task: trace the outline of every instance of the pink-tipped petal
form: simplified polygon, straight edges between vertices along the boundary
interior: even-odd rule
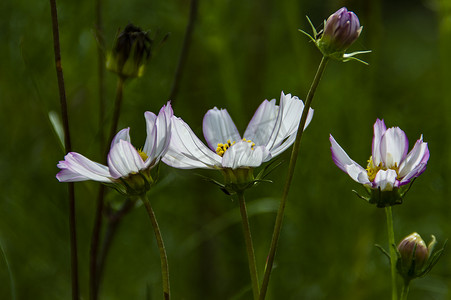
[[[384,122],[384,120],[377,119],[373,127],[374,133],[372,144],[372,158],[375,165],[379,165],[382,161],[380,147],[381,140],[386,130],[386,126]]]
[[[65,160],[58,163],[57,167],[62,170],[56,175],[57,179],[61,182],[72,182],[90,180],[102,182],[111,182],[110,173],[107,167],[98,163],[92,161],[80,154],[75,152],[70,152],[65,156]]]
[[[418,139],[413,148],[406,157],[399,167],[399,177],[404,177],[408,175],[412,170],[416,169],[418,165],[423,164],[421,165],[426,165],[429,158],[429,152],[428,148],[427,143],[423,142],[422,135],[419,140]]]

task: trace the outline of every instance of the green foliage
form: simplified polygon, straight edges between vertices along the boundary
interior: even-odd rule
[[[359,163],[364,164],[371,150],[372,126],[377,117],[385,119],[387,126],[399,126],[407,133],[411,146],[422,133],[431,153],[428,168],[399,206],[393,207],[396,240],[413,231],[445,240],[451,236],[450,211],[451,129],[451,58],[450,9],[444,1],[410,1],[409,5],[387,1],[352,1],[345,4],[358,15],[364,29],[361,36],[349,50],[372,49],[364,58],[370,65],[330,62],[313,102],[315,115],[303,138],[267,299],[387,299],[390,293],[389,264],[373,245],[377,242],[387,248],[384,212],[356,199],[351,190],[359,187],[334,165],[330,156],[328,136],[331,132]],[[47,1],[1,1],[0,8],[0,32],[2,65],[0,75],[0,124],[4,136],[0,154],[0,244],[3,254],[0,258],[0,299],[43,299],[70,299],[70,273],[67,187],[55,179],[57,161],[64,159],[59,140],[49,119],[49,112],[60,112],[53,54],[50,12]],[[178,97],[173,102],[174,114],[184,119],[200,137],[202,117],[211,107],[227,108],[241,132],[262,100],[280,97],[281,90],[304,99],[321,57],[316,48],[298,29],[309,30],[305,15],[316,25],[341,6],[335,1],[212,1],[199,2],[199,13]],[[160,180],[150,191],[149,198],[157,215],[168,253],[173,299],[249,299],[252,295],[237,203],[195,175],[199,171],[177,170],[161,165]],[[103,1],[104,38],[108,49],[112,45],[118,29],[131,22],[150,32],[151,39],[160,40],[169,31],[170,36],[148,63],[143,77],[132,81],[126,86],[119,128],[132,127],[132,138],[138,145],[145,140],[144,110],[156,112],[167,102],[181,48],[189,11],[189,1]],[[95,160],[100,160],[97,49],[93,1],[67,1],[58,1],[63,67],[68,97],[73,149]],[[161,299],[161,278],[158,251],[150,224],[143,207],[136,207],[123,219],[109,254],[100,293],[101,299]],[[246,193],[259,273],[261,279],[270,242],[278,200],[282,193],[289,156],[289,150],[280,157],[285,162],[266,178],[274,182],[261,184]],[[81,294],[88,299],[89,247],[96,203],[97,183],[85,182],[76,184],[77,229]],[[451,258],[446,253],[429,277],[412,283],[409,299],[451,299]],[[107,122],[111,119],[116,81],[115,74],[106,73]],[[109,201],[121,201],[120,195],[111,191],[107,197]],[[201,171],[204,176],[216,174],[221,183],[220,172]]]

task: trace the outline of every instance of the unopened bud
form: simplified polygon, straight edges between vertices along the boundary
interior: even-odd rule
[[[320,48],[326,53],[331,54],[344,51],[359,37],[362,29],[358,17],[354,13],[349,11],[344,7],[343,7],[329,17],[326,22],[323,34],[318,43]]]
[[[148,33],[143,31],[138,27],[131,24],[128,24],[122,32],[117,37],[112,52],[107,56],[106,68],[124,78],[130,78],[142,76],[144,70],[145,64],[151,55],[151,50],[152,40],[149,38]]]
[[[403,276],[412,276],[420,272],[423,268],[429,256],[429,251],[424,241],[418,233],[414,232],[402,240],[397,247],[400,254],[399,263],[399,267],[398,269]]]

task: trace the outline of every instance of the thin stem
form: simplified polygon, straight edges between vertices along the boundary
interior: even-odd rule
[[[314,95],[324,71],[328,61],[328,58],[323,56],[307,96],[300,122],[298,128],[295,142],[292,151],[286,181],[280,203],[276,218],[273,234],[264,275],[262,286],[260,290],[260,298],[261,300],[265,299],[271,273],[278,241],[280,235],[286,203],[291,183],[294,173],[296,162],[299,154],[300,144],[308,114]]]
[[[145,206],[147,211],[154,230],[155,235],[160,254],[161,265],[164,300],[170,300],[170,290],[169,273],[168,262],[165,248],[159,226],[152,208],[146,194],[141,195],[141,199]]]
[[[389,247],[391,270],[392,292],[392,300],[397,300],[398,298],[396,280],[397,273],[396,268],[397,255],[394,247],[395,243],[393,223],[392,210],[391,206],[386,206],[385,209],[387,221],[387,227]]]
[[[67,108],[67,104],[63,72],[61,60],[61,55],[59,35],[58,17],[57,13],[56,0],[50,0],[50,1],[53,35],[54,47],[54,52],[56,69],[60,99],[61,112],[64,131],[65,152],[69,152],[72,150],[69,126],[69,121]],[[74,183],[68,183],[69,213],[69,226],[70,236],[71,258],[71,272],[72,294],[72,299],[79,299],[78,267],[78,257],[77,248],[76,227],[75,204],[75,196]]]
[[[250,275],[252,284],[252,288],[254,297],[254,299],[259,299],[259,289],[258,274],[256,264],[255,254],[254,250],[248,216],[244,196],[244,192],[237,193],[240,207],[240,210],[243,227],[243,232],[245,240],[248,259]]]
[[[408,292],[409,294],[410,281],[408,282],[405,281],[403,285],[401,296],[400,300],[407,300]]]
[[[177,96],[183,72],[191,43],[192,37],[192,33],[194,28],[194,24],[197,16],[198,6],[198,0],[191,0],[190,11],[188,23],[186,29],[182,47],[174,77],[174,80],[171,89],[170,94],[168,99],[173,102]]]
[[[105,186],[100,184],[97,200],[97,204],[93,229],[91,238],[90,259],[90,300],[97,300],[104,264],[101,265],[102,269],[99,268],[98,255],[99,242],[102,223],[102,214],[104,207]],[[106,146],[103,150],[104,151],[103,156],[105,162],[109,151],[109,146],[113,139],[117,130],[122,102],[124,85],[125,79],[119,76],[116,91],[116,98],[114,108],[113,117]]]

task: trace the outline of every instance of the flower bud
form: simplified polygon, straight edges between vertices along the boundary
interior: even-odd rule
[[[426,263],[429,257],[429,250],[425,243],[421,237],[418,233],[414,232],[402,240],[397,247],[400,255],[397,265],[398,265],[398,270],[403,277],[412,278],[418,277]]]
[[[343,7],[329,17],[325,23],[324,31],[322,37],[318,42],[318,46],[326,56],[338,52],[344,52],[359,36],[362,29],[358,17],[354,13],[349,11],[344,7]]]
[[[142,76],[144,70],[145,64],[151,55],[151,49],[152,41],[149,37],[147,32],[142,31],[140,28],[129,23],[122,32],[117,37],[112,52],[107,56],[106,68],[124,78],[124,79],[138,77]]]

